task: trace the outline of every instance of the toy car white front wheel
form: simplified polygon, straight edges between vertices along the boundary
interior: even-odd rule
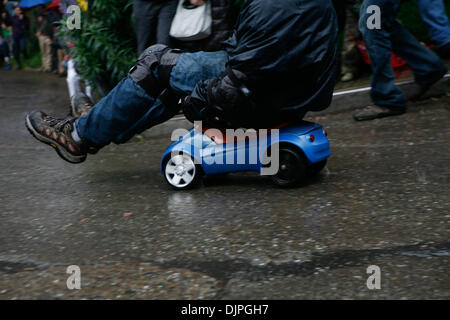
[[[183,153],[179,154],[174,154],[169,157],[165,164],[164,169],[164,175],[168,183],[174,188],[180,190],[187,189],[192,187],[196,185],[199,181],[201,174],[201,170],[199,166],[194,163],[194,161],[190,155]]]

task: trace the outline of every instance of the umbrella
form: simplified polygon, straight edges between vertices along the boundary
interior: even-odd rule
[[[19,7],[24,8],[30,8],[39,5],[45,4],[51,1],[52,0],[21,0],[19,4]]]
[[[60,6],[60,0],[53,0],[52,3],[47,6],[47,9],[59,8]]]

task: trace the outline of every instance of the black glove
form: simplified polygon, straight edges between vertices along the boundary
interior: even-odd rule
[[[239,127],[252,112],[254,108],[251,99],[251,93],[244,83],[246,76],[241,72],[228,68],[227,73],[222,77],[211,80],[200,82],[196,87],[190,96],[185,99],[183,105],[183,111],[186,117],[190,121],[206,121],[208,124],[220,127]]]

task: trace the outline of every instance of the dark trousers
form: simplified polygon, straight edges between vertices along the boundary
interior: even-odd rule
[[[134,5],[133,9],[135,20],[135,26],[137,41],[138,56],[148,47],[154,44],[164,44],[170,46],[171,44],[169,34],[172,21],[175,14],[178,2],[177,0],[157,0],[153,1],[139,0],[134,0]]]
[[[4,58],[10,56],[8,44],[6,41],[7,40],[3,40],[0,45],[0,56]]]
[[[13,43],[13,51],[14,57],[17,63],[20,68],[22,67],[21,59],[20,58],[20,54],[23,53],[25,58],[27,58],[26,48],[26,44],[25,37],[21,37],[23,38],[14,38]]]
[[[395,84],[395,76],[391,62],[392,51],[405,60],[413,70],[416,82],[421,85],[427,83],[432,77],[446,69],[445,65],[436,54],[421,44],[404,28],[400,24],[396,19],[401,0],[364,0],[361,10],[361,14],[359,26],[363,36],[371,60],[372,76],[372,87],[371,96],[374,103],[379,106],[393,108],[405,108],[406,102],[403,93]],[[366,12],[370,5],[376,5],[380,7],[381,11],[381,29],[368,29],[367,22],[371,14]]]

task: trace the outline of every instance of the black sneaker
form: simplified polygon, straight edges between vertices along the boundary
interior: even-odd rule
[[[26,127],[36,139],[53,147],[61,158],[71,163],[80,163],[86,160],[87,154],[87,147],[81,142],[75,142],[72,137],[71,133],[73,130],[73,124],[74,118],[59,119],[49,116],[42,112],[38,111],[33,111],[26,116]]]
[[[88,96],[81,92],[78,92],[72,97],[71,102],[71,115],[74,117],[80,117],[85,115],[89,113],[93,106],[94,105]]]
[[[437,54],[443,59],[450,59],[450,43],[447,43],[447,44],[441,47],[437,48],[436,49]]]
[[[412,90],[408,92],[406,99],[409,101],[419,101],[428,90],[435,84],[444,77],[448,70],[447,68],[446,68],[442,70],[434,73],[430,75],[428,80],[424,83],[419,85],[420,84],[415,83],[413,86]]]
[[[378,118],[382,118],[390,116],[394,116],[403,114],[406,110],[406,108],[395,108],[391,109],[383,107],[378,106],[374,105],[376,106],[369,106],[356,112],[353,116],[353,117],[356,121],[360,121],[373,120]]]

